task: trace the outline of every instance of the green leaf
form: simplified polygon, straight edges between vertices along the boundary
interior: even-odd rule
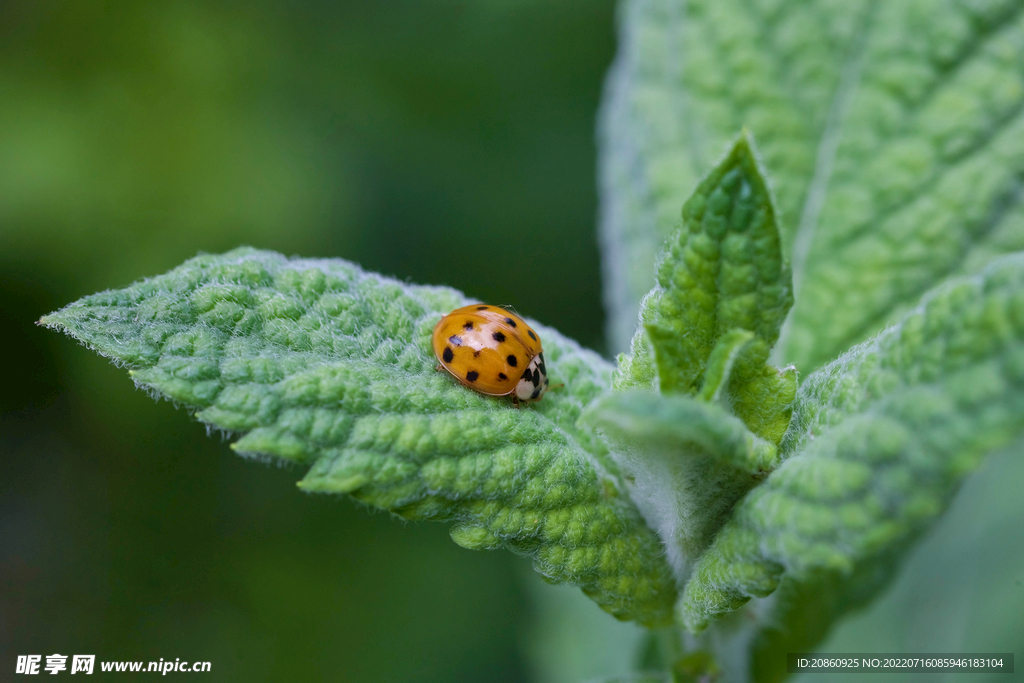
[[[756,133],[764,161],[771,170],[782,220],[782,237],[793,265],[796,303],[776,351],[776,363],[793,362],[806,373],[895,321],[927,291],[950,276],[978,273],[993,257],[1024,248],[1024,1],[921,0],[782,3],[772,0],[623,0],[619,52],[608,80],[601,116],[601,226],[612,349],[624,349],[633,332],[640,299],[653,284],[649,274],[661,244],[677,225],[677,210],[713,162],[718,150],[744,125]]]
[[[766,363],[762,363],[759,370],[751,371],[749,375],[734,375],[729,385],[729,401],[733,410],[753,432],[773,443],[779,443],[789,426],[798,385],[797,370],[792,366],[780,370]]]
[[[658,531],[666,547],[668,557],[681,580],[688,576],[694,562],[728,518],[734,504],[776,465],[776,447],[751,433],[740,420],[721,407],[681,395],[661,395],[652,391],[634,390],[607,394],[596,400],[584,413],[580,421],[601,431],[613,447],[613,455],[630,483],[630,496],[640,508],[649,524]]]
[[[768,630],[759,645],[776,651],[805,651],[827,632],[828,624],[842,613],[870,599],[886,583],[909,544],[946,508],[961,481],[976,468],[984,455],[1017,439],[1024,430],[1024,253],[997,260],[979,276],[957,280],[931,294],[898,324],[808,377],[800,387],[791,427],[781,445],[782,464],[735,506],[733,514],[698,563],[679,603],[680,617],[696,632],[751,600],[779,591],[776,602],[763,601],[751,612]]]
[[[725,392],[731,378],[733,367],[755,339],[754,334],[746,330],[735,329],[721,336],[709,357],[700,390],[697,396],[700,400],[707,402],[720,402],[726,398]]]
[[[240,453],[289,461],[310,469],[299,485],[307,491],[339,492],[410,519],[454,521],[453,539],[469,548],[503,547],[531,556],[538,572],[551,581],[576,584],[615,617],[660,625],[669,620],[676,587],[659,541],[621,490],[614,466],[601,442],[575,426],[582,408],[609,385],[611,369],[605,360],[539,324],[552,381],[566,384],[537,404],[517,411],[507,399],[487,397],[464,388],[445,373],[437,372],[429,338],[440,315],[469,302],[459,292],[443,287],[414,286],[366,272],[343,260],[291,260],[274,253],[242,248],[223,255],[198,256],[166,274],[88,297],[40,320],[46,326],[61,329],[117,363],[127,365],[138,385],[196,411],[196,418],[214,428],[243,435],[233,446]]]
[[[657,271],[657,283],[641,304],[640,318],[642,326],[632,344],[633,356],[624,360],[618,371],[617,387],[652,385],[652,366],[660,391],[704,395],[726,401],[754,432],[776,443],[787,428],[796,384],[795,372],[780,372],[765,363],[792,302],[790,270],[782,257],[776,210],[750,135],[744,131],[682,207],[682,227],[667,241]]]
[[[710,356],[698,397],[706,401],[713,401],[725,404],[755,433],[777,445],[789,426],[798,383],[796,370],[791,366],[780,370],[764,362],[765,347],[747,330],[734,330],[722,336]],[[738,364],[738,371],[734,375],[733,370]]]

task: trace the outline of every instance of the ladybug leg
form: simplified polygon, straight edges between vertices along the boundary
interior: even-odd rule
[[[513,405],[518,411],[521,407],[520,401],[518,397],[519,396],[517,396],[513,394],[512,399]]]
[[[443,366],[439,363],[435,365],[435,371],[439,371],[443,370]]]

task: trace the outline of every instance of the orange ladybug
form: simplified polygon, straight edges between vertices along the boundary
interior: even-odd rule
[[[442,318],[433,329],[432,346],[440,365],[464,385],[483,394],[495,396],[512,396],[513,403],[539,401],[549,385],[541,342],[536,332],[519,317],[498,306],[479,303],[457,309]]]

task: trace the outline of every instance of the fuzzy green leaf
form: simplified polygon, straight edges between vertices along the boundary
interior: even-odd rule
[[[763,618],[771,633],[791,651],[806,651],[840,613],[871,598],[885,583],[895,563],[912,540],[944,510],[958,486],[986,454],[1013,441],[1024,432],[1024,253],[997,260],[979,276],[957,280],[935,291],[897,325],[806,378],[799,391],[792,424],[781,447],[782,464],[735,506],[732,516],[697,565],[680,601],[680,616],[692,630],[704,629],[712,620],[779,589],[777,609]]]
[[[609,385],[611,370],[607,362],[548,328],[539,325],[552,380],[566,385],[528,408],[516,410],[507,399],[487,397],[465,388],[435,368],[429,335],[440,316],[468,302],[457,290],[411,285],[365,272],[347,261],[289,259],[274,253],[242,248],[223,255],[200,256],[163,275],[83,299],[42,319],[41,324],[61,329],[117,363],[127,365],[138,385],[195,410],[197,418],[211,427],[243,435],[233,446],[240,453],[281,459],[310,467],[299,486],[310,491],[339,492],[408,518],[457,522],[451,536],[468,548],[503,547],[532,556],[536,570],[551,581],[574,583],[616,617],[657,625],[669,619],[676,586],[659,541],[624,495],[603,444],[575,426],[583,406]]]
[[[902,0],[896,3],[873,0],[786,2],[763,0],[623,0],[619,53],[608,80],[601,118],[601,219],[612,349],[624,349],[634,331],[639,301],[653,284],[650,273],[660,246],[677,225],[677,210],[713,162],[718,150],[744,125],[756,132],[764,161],[770,169],[781,212],[783,241],[793,265],[796,302],[775,357],[808,372],[896,320],[927,291],[950,276],[977,273],[994,257],[1024,248],[1024,1]]]
[[[700,390],[697,396],[700,400],[707,402],[720,402],[727,397],[725,393],[731,378],[733,368],[744,353],[755,340],[754,333],[741,329],[734,329],[720,337],[716,345],[709,356]]]
[[[613,456],[630,481],[630,495],[640,508],[648,522],[662,537],[668,556],[680,579],[687,578],[694,562],[728,518],[734,504],[776,465],[776,447],[752,434],[741,421],[719,406],[681,395],[662,395],[649,390],[633,390],[608,394],[597,399],[584,413],[580,421],[594,426],[606,436],[613,448]]]
[[[616,387],[651,386],[654,374],[660,391],[713,396],[728,403],[733,411],[756,433],[776,443],[787,428],[795,389],[795,372],[780,372],[765,363],[792,302],[790,271],[782,256],[774,202],[749,133],[743,132],[682,208],[682,226],[666,243],[657,271],[657,284],[641,304],[641,325],[632,344],[633,356],[621,360]],[[653,362],[643,356],[653,354]]]

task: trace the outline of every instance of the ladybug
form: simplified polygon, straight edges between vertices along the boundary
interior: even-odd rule
[[[438,369],[444,368],[464,385],[485,395],[510,396],[518,408],[519,402],[540,401],[549,384],[541,342],[536,332],[519,317],[498,306],[477,303],[454,310],[440,320],[433,330],[432,346],[439,363]]]

